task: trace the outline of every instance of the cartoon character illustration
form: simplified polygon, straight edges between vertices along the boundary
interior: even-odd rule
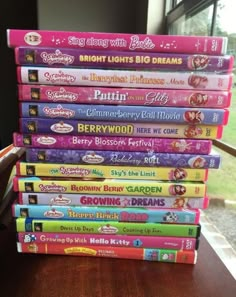
[[[200,93],[193,93],[193,94],[189,96],[188,100],[189,104],[191,104],[193,106],[200,106],[205,105],[208,101],[208,96],[206,94]]]
[[[38,249],[38,246],[34,243],[35,244],[30,244],[28,247],[28,249],[30,252],[37,253]]]
[[[34,100],[39,100],[40,98],[40,89],[38,88],[31,88],[31,94],[30,92],[31,96],[31,99]]]
[[[203,112],[196,110],[190,110],[185,112],[183,117],[185,121],[193,124],[201,123],[204,119],[204,115]]]
[[[187,143],[187,141],[183,139],[181,140],[173,140],[172,144],[171,142],[171,147],[172,147],[174,151],[179,152],[183,152],[187,151],[189,146],[191,146],[191,143]]]
[[[189,69],[192,70],[202,70],[206,68],[209,64],[210,60],[208,56],[206,55],[193,55],[188,58],[188,62],[187,64]]]
[[[25,185],[25,191],[28,192],[34,192],[34,187],[33,183],[29,182],[26,182]]]
[[[169,193],[172,195],[180,195],[180,196],[185,194],[186,192],[186,187],[182,185],[177,184],[175,185],[176,184],[172,185],[169,188]]]
[[[145,259],[151,261],[157,261],[158,259],[158,254],[159,254],[157,250],[151,249],[149,251],[148,249],[145,255]]]
[[[30,195],[28,196],[29,204],[37,204],[37,195]]]
[[[32,142],[31,135],[25,135],[27,136],[23,136],[23,144],[26,145],[32,145]]]
[[[174,261],[175,257],[176,256],[172,253],[169,254],[165,253],[161,255],[161,260],[164,261]]]
[[[25,42],[30,45],[38,45],[42,42],[42,38],[40,34],[36,32],[27,32],[29,33],[25,34],[24,39]]]
[[[34,231],[41,232],[43,231],[43,224],[41,223],[34,223]]]
[[[188,163],[189,164],[191,168],[204,168],[206,164],[206,162],[205,158],[204,158],[200,156],[195,156],[189,160]]]
[[[26,165],[26,174],[28,175],[32,175],[30,176],[35,175],[35,166],[31,165],[33,166],[29,165]]]
[[[176,214],[173,212],[167,212],[163,217],[163,222],[169,223],[173,223],[178,221],[178,217],[177,214]]]
[[[28,132],[36,132],[37,131],[36,127],[36,123],[32,121],[33,122],[28,122],[27,125]]]
[[[36,105],[29,105],[29,116],[38,116],[38,106]]]
[[[187,173],[186,170],[185,170],[182,168],[176,168],[172,170],[169,173],[169,180],[183,180],[187,177]]]
[[[38,82],[38,71],[36,70],[28,70],[28,78],[29,82]]]
[[[206,88],[206,87],[208,83],[208,78],[206,76],[196,75],[190,75],[188,80],[188,84],[194,88],[204,88],[202,89]]]
[[[30,63],[34,63],[35,62],[35,58],[34,51],[30,50],[27,50],[25,54],[25,58],[24,56],[25,60],[25,62]]]
[[[194,137],[202,135],[203,131],[202,130],[199,126],[189,126],[185,128],[184,131],[184,136],[187,138],[194,138]]]
[[[172,206],[174,208],[186,208],[188,205],[188,198],[179,197],[177,198],[176,198]]]
[[[46,159],[46,155],[45,151],[38,151],[37,154],[37,159],[40,161],[45,161]]]
[[[26,243],[28,243],[36,241],[37,237],[33,234],[25,234],[23,238],[23,242]]]
[[[20,217],[29,217],[28,209],[26,208],[20,208]]]

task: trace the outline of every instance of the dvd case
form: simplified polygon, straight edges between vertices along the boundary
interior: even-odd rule
[[[19,131],[22,133],[35,133],[44,134],[42,133],[55,134],[80,135],[123,136],[148,137],[168,138],[187,138],[210,139],[221,139],[223,131],[223,126],[211,125],[199,125],[191,124],[193,125],[179,124],[151,123],[106,122],[100,121],[85,121],[61,119],[29,118],[19,118]]]
[[[104,207],[120,207],[124,208],[129,207],[149,207],[158,209],[161,208],[193,208],[204,209],[208,207],[209,201],[209,197],[178,197],[172,196],[167,197],[137,196],[117,195],[113,195],[79,194],[72,194],[50,193],[34,193],[18,192],[18,203],[22,205],[23,204],[36,205],[51,205],[68,206],[72,205]]]
[[[197,260],[197,251],[176,250],[162,249],[135,248],[115,247],[93,246],[76,245],[72,245],[64,244],[64,245],[53,243],[54,244],[40,243],[39,244],[33,243],[17,243],[17,251],[20,253],[48,254],[66,255],[77,256],[81,256],[113,258],[130,259],[143,260],[176,263],[195,264]]]
[[[195,54],[190,55],[171,53],[155,53],[123,51],[96,50],[74,49],[43,47],[26,47],[23,46],[15,48],[15,61],[17,65],[63,67],[107,68],[120,69],[142,69],[153,70],[190,71],[200,71],[222,73],[231,73],[234,65],[234,57],[230,55],[218,56]]]
[[[160,181],[140,180],[118,179],[94,179],[86,178],[82,179],[78,178],[56,179],[41,177],[20,177],[14,176],[13,182],[14,190],[18,192],[34,192],[49,193],[47,192],[56,193],[69,193],[80,194],[84,193],[91,194],[112,194],[146,196],[175,196],[198,197],[204,197],[206,193],[206,183],[202,182],[182,182]]]
[[[107,87],[151,88],[171,89],[212,90],[227,91],[232,88],[233,74],[226,74],[208,73],[200,72],[196,73],[192,72],[174,72],[148,71],[97,69],[73,68],[36,67],[18,66],[17,69],[17,83],[32,84],[61,85],[90,86]]]
[[[12,204],[12,217],[21,217],[41,219],[47,218],[50,219],[65,220],[88,221],[131,222],[155,223],[194,224],[199,224],[200,212],[198,209],[182,209],[178,208],[170,209],[134,208],[107,207],[97,207],[75,206],[71,205],[69,206],[47,205],[26,205]]]
[[[122,122],[132,122],[143,123],[147,122],[152,123],[170,123],[194,125],[196,124],[215,125],[226,125],[228,121],[228,117],[229,113],[228,109],[187,108],[179,107],[165,107],[167,108],[160,107],[126,106],[97,105],[73,104],[38,103],[31,103],[25,102],[19,104],[19,117],[52,118],[70,120],[82,120]],[[99,130],[98,126],[97,130]]]
[[[31,163],[20,161],[16,162],[16,175],[20,176],[57,177],[75,177],[105,179],[103,178],[111,179],[109,178],[122,179],[126,178],[133,180],[154,180],[158,181],[162,180],[177,181],[207,181],[208,175],[208,169],[187,168],[173,167],[154,167],[120,166],[116,166],[114,169],[114,166],[94,165],[61,164],[49,163]]]
[[[91,221],[87,222],[72,220],[32,219],[30,218],[16,218],[16,232],[34,232],[65,233],[91,234],[118,235],[131,235],[154,236],[169,236],[182,237],[199,238],[201,230],[201,226],[192,224],[169,224],[151,223],[147,223],[115,222],[97,222]]]
[[[84,164],[118,165],[134,166],[161,167],[201,168],[206,168],[219,169],[221,162],[221,154],[212,151],[207,155],[202,154],[174,153],[168,153],[142,152],[110,151],[88,150],[53,149],[31,148],[27,148],[25,158],[27,162],[38,163],[46,163],[75,164],[79,165]]]
[[[108,234],[106,235],[99,234],[99,235],[86,234],[66,233],[56,233],[36,232],[32,233],[24,232],[18,232],[17,235],[17,241],[23,243],[34,243],[63,244],[78,244],[90,246],[98,245],[106,247],[117,247],[124,247],[131,248],[129,247],[142,248],[163,248],[177,250],[197,250],[199,245],[199,238],[179,237],[145,236],[119,235]]]
[[[161,106],[166,107],[170,106],[183,107],[203,107],[226,108],[230,106],[232,97],[232,93],[228,91],[210,91],[206,90],[196,91],[188,90],[154,89],[116,88],[86,87],[58,85],[45,85],[23,84],[18,84],[18,91],[19,101],[28,101],[39,102],[87,104],[120,105],[155,106]]]
[[[71,149],[75,150],[77,149],[86,150],[90,149],[94,150],[115,151],[149,152],[170,153],[209,154],[212,148],[212,140],[204,139],[186,139],[180,138],[176,139],[170,138],[152,138],[116,136],[89,136],[79,135],[81,136],[65,135],[39,134],[29,134],[13,133],[13,142],[15,146],[20,147],[36,148]]]
[[[118,50],[153,52],[188,53],[201,53],[213,55],[222,55],[226,54],[228,39],[227,37],[193,36],[165,35],[139,34],[91,32],[58,31],[54,30],[30,30],[14,29],[12,28],[7,30],[7,46],[13,48],[19,46],[50,47],[95,49]]]

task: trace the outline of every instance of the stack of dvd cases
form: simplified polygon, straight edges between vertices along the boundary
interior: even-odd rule
[[[14,47],[17,70],[20,115],[18,132],[14,134],[14,146],[26,147],[26,158],[16,164],[17,175],[14,180],[14,189],[20,193],[18,203],[13,205],[13,215],[16,219],[18,238],[17,249],[23,253],[40,253],[137,259],[192,264],[196,263],[200,231],[200,209],[207,207],[208,201],[206,187],[209,168],[218,169],[220,164],[220,155],[211,153],[212,139],[221,139],[223,126],[227,124],[231,97],[233,57],[225,55],[227,39],[223,37],[167,36],[54,31],[33,31],[9,29],[7,33],[9,47]]]

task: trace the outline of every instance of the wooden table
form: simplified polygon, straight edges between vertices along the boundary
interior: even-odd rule
[[[0,286],[0,296],[5,297],[145,297],[236,297],[236,282],[204,237],[201,234],[201,239],[197,264],[195,265],[152,262],[133,260],[81,257],[25,254],[18,254],[16,250],[14,224],[12,230],[4,230],[0,231],[0,265],[1,269]]]

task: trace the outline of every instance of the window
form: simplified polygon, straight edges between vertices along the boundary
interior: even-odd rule
[[[228,36],[228,45],[227,50],[229,55],[234,55],[235,61],[234,74],[236,74],[236,23],[235,19],[236,1],[230,0],[183,0],[173,9],[167,14],[167,27],[166,31],[170,34],[187,35],[205,35]],[[216,149],[221,155],[222,159],[222,165],[220,169],[214,170],[210,170],[208,181],[208,193],[211,198],[218,198],[236,201],[236,187],[235,189],[236,171],[236,150],[235,152],[236,144],[236,82],[234,78],[234,85],[232,91],[232,100],[228,125],[224,127],[224,132],[221,140],[215,142],[216,144],[221,142],[225,143],[224,147],[231,147],[234,151],[233,156],[224,152],[224,151]]]
[[[213,15],[213,5],[210,5],[210,6],[201,11],[184,15],[172,23],[169,29],[169,33],[173,35],[200,35],[205,36],[210,35],[211,31],[211,23]]]

